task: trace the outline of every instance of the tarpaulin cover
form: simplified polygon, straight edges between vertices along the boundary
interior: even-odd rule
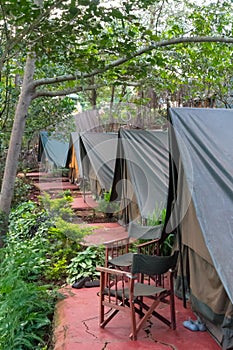
[[[90,167],[92,168],[101,188],[106,191],[110,190],[112,186],[113,177],[114,173],[116,156],[117,144],[117,133],[101,133],[87,132],[85,133],[81,133],[81,154],[83,170],[83,175],[89,178],[90,172]]]
[[[129,223],[128,230],[129,237],[132,237],[136,239],[146,239],[144,240],[151,239],[160,239],[162,234],[163,228],[163,224],[155,226],[143,226],[134,221],[132,221]]]
[[[42,161],[44,156],[47,162],[49,162],[57,167],[65,167],[68,152],[69,144],[68,142],[62,141],[62,139],[59,139],[58,136],[49,135],[48,132],[40,132],[39,137],[39,138],[38,161]]]
[[[160,212],[165,206],[166,208],[168,187],[169,163],[168,140],[167,132],[160,131],[132,130],[120,129],[116,165],[116,169],[114,177],[111,200],[125,200],[132,192],[132,196],[135,196],[141,217],[146,218],[151,215],[156,211]],[[133,198],[127,198],[129,205]]]
[[[172,135],[176,138],[178,150],[184,171],[186,181],[191,197],[190,199],[194,205],[196,218],[200,227],[205,243],[219,277],[232,303],[233,301],[233,256],[232,252],[233,242],[233,110],[223,109],[176,108],[171,108],[170,113],[171,121],[174,128]]]
[[[79,132],[99,132],[103,131],[103,126],[102,128],[101,123],[99,113],[97,109],[93,109],[95,110],[89,110],[79,113],[74,116],[75,119],[76,129]]]

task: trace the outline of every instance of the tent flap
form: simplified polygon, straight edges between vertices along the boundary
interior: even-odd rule
[[[139,212],[141,217],[146,219],[156,211],[159,213],[166,207],[167,198],[169,166],[168,139],[167,133],[162,131],[130,130],[120,129],[119,133],[116,165],[116,169],[114,177],[111,200],[121,200],[122,197],[124,202],[120,204],[123,209],[127,206],[129,210],[133,210],[133,206],[136,199]],[[129,219],[135,219],[133,213]]]

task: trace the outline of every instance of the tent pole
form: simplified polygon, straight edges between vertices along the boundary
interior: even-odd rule
[[[85,175],[83,178],[84,183],[83,184],[83,189],[84,201],[86,204],[86,199],[85,194],[86,196],[85,189]]]
[[[183,303],[183,307],[186,308],[187,308],[186,297],[185,289],[184,276],[184,267],[183,263],[182,248],[182,242],[181,237],[180,226],[177,227],[178,243],[180,254],[180,263],[181,275],[182,287]]]

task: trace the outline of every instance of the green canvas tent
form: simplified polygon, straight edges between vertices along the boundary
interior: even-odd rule
[[[80,134],[80,150],[82,166],[83,173],[83,177],[89,182],[91,191],[94,195],[99,196],[103,193],[111,190],[115,166],[117,143],[117,133],[105,133],[85,132]]]
[[[38,156],[38,162],[42,163],[41,164],[41,167],[46,171],[51,170],[54,168],[63,168],[66,166],[66,162],[69,144],[62,139],[58,134],[55,135],[51,134],[51,135],[47,132],[43,131],[39,133]]]
[[[233,349],[233,256],[232,252],[233,248],[233,111],[224,109],[177,108],[170,108],[170,119],[169,138],[171,155],[170,162],[170,178],[168,202],[166,232],[177,231],[179,244],[183,259],[183,271],[186,287],[189,288],[191,305],[194,311],[206,324],[208,329],[215,338],[224,349]],[[179,273],[177,280],[177,295],[181,295],[179,285],[183,273]]]
[[[159,213],[166,207],[168,188],[169,162],[168,141],[167,132],[162,131],[134,130],[120,129],[118,136],[118,143],[116,164],[111,197],[111,201],[118,201],[122,210],[122,216],[123,224],[127,224],[131,221],[136,220],[146,224],[146,219],[155,212]]]

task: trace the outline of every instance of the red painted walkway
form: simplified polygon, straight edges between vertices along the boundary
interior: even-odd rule
[[[130,325],[127,313],[120,313],[103,329],[99,328],[98,324],[99,310],[99,298],[97,295],[99,288],[90,288],[74,289],[69,285],[61,291],[66,297],[57,303],[55,315],[53,336],[54,340],[54,350],[126,350],[124,349],[151,350],[217,350],[221,349],[208,332],[193,332],[183,327],[183,321],[190,317],[196,319],[189,307],[184,309],[181,301],[176,298],[177,329],[173,331],[159,321],[152,317],[138,334],[138,341],[129,341]],[[117,223],[93,223],[84,225],[95,226],[94,232],[90,235],[85,237],[85,241],[87,245],[101,244],[116,239],[121,239],[127,237],[127,231]],[[39,181],[39,190],[44,190],[59,189],[63,190],[75,186],[61,180],[58,185],[51,181],[42,180],[46,182]],[[95,207],[95,203],[90,196],[86,204],[83,200],[83,197],[79,194],[72,204],[73,209],[80,210],[87,210]],[[166,306],[160,311],[166,314],[169,306]],[[34,172],[32,178],[37,178],[37,174]]]
[[[100,224],[96,223],[90,225],[96,227],[93,233],[84,237],[84,244],[89,246],[90,245],[100,245],[106,243],[108,243],[112,241],[124,239],[128,237],[128,233],[125,228],[121,226],[117,223],[109,223],[108,225],[104,224],[100,226]]]
[[[79,196],[74,198],[72,204],[71,202],[71,207],[75,210],[80,210],[93,209],[97,207],[97,202],[93,200],[92,196],[89,195],[84,197],[83,195],[79,195]]]
[[[189,307],[184,309],[181,301],[176,298],[176,306],[177,330],[173,331],[153,317],[138,334],[138,341],[131,341],[129,338],[130,328],[129,319],[126,313],[120,313],[103,329],[99,328],[98,324],[99,310],[99,297],[96,295],[100,288],[89,288],[75,289],[68,287],[63,290],[67,297],[63,300],[58,302],[56,310],[54,337],[55,344],[53,350],[122,350],[126,349],[151,350],[219,350],[220,348],[213,338],[206,332],[193,332],[183,327],[183,321],[190,317],[196,319]],[[165,306],[162,312],[167,313],[169,306]]]
[[[78,187],[75,185],[65,181],[59,181],[59,180],[57,181],[39,182],[34,184],[41,192],[46,191],[57,190],[61,191],[66,190],[78,190]]]

